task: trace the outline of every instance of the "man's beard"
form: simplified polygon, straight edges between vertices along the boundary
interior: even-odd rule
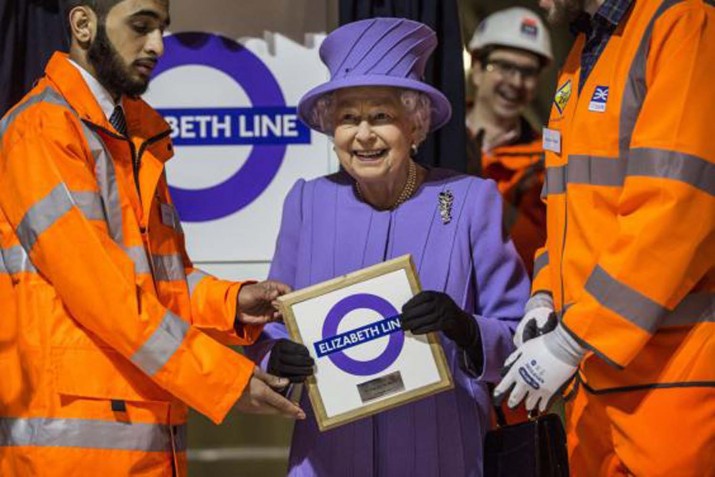
[[[131,97],[138,97],[148,89],[149,80],[135,79],[131,77],[128,68],[112,44],[107,35],[103,21],[98,25],[96,37],[88,49],[88,61],[95,71],[98,80],[112,95],[125,95]]]
[[[557,25],[561,25],[569,23],[575,20],[585,9],[586,0],[562,0],[564,1],[555,0],[552,8],[548,12],[548,19],[551,24]]]

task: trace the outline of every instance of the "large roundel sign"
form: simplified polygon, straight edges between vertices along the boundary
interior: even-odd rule
[[[180,33],[165,37],[165,53],[154,72],[154,79],[158,79],[164,74],[179,67],[195,65],[215,69],[228,76],[246,95],[250,104],[245,107],[203,107],[199,104],[174,108],[157,108],[172,128],[172,141],[177,148],[186,147],[219,146],[251,148],[242,166],[218,183],[199,189],[171,187],[171,193],[183,222],[203,222],[219,219],[239,211],[251,203],[265,191],[279,170],[289,144],[309,144],[310,133],[307,127],[297,120],[296,107],[288,107],[280,87],[270,70],[254,53],[235,41],[215,34],[201,33]],[[186,100],[182,97],[181,105],[186,105]]]
[[[343,298],[330,309],[323,324],[322,333],[322,340],[314,344],[316,352],[319,357],[326,356],[339,368],[349,374],[360,376],[367,376],[377,374],[383,371],[393,364],[400,355],[404,344],[405,336],[400,327],[399,312],[385,299],[373,294],[361,293]],[[353,359],[345,354],[344,350],[381,338],[389,335],[387,346],[377,357],[364,361]],[[361,308],[377,312],[382,318],[376,322],[342,333],[338,332],[340,322],[350,313]]]

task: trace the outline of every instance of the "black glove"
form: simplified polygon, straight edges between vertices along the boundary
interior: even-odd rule
[[[314,359],[309,355],[308,349],[303,345],[292,341],[288,339],[280,339],[274,345],[271,351],[271,355],[269,359],[267,372],[276,376],[288,378],[292,383],[303,382],[309,376],[313,374]]]
[[[442,331],[447,337],[455,342],[459,347],[464,349],[477,347],[481,349],[481,341],[478,327],[475,322],[474,317],[464,311],[454,302],[450,296],[444,293],[435,291],[423,291],[412,298],[402,307],[401,324],[403,330],[410,331],[414,334],[423,334],[434,331]]]

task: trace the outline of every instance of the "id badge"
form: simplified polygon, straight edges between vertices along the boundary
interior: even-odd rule
[[[553,152],[557,154],[561,154],[561,135],[560,131],[552,129],[547,128],[543,128],[542,142],[542,146],[544,150]]]

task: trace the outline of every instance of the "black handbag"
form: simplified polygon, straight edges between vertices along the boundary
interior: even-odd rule
[[[506,426],[501,410],[497,408],[497,415],[500,426],[487,432],[484,451],[484,477],[568,477],[569,473],[565,431],[558,415],[554,414],[545,414],[521,423]]]

